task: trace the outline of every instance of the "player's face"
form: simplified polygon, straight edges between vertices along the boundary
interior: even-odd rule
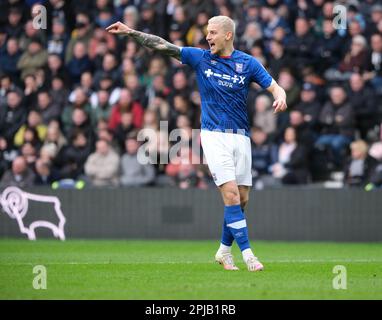
[[[226,39],[227,35],[223,28],[218,24],[208,24],[207,29],[207,34],[206,39],[210,46],[211,53],[214,54],[218,54],[224,50],[226,43]]]

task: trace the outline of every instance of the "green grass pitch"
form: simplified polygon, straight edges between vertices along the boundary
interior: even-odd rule
[[[236,247],[233,252],[240,270],[236,272],[226,271],[212,261],[219,242],[215,241],[138,241],[70,240],[63,242],[55,240],[0,240],[0,299],[207,299],[211,300],[222,299],[382,299],[382,243],[351,243],[274,242],[252,241],[255,253],[265,265],[266,270],[262,272],[250,273],[245,268],[239,251]],[[47,290],[33,290],[33,268],[37,265],[45,265],[47,272]],[[347,290],[334,290],[332,283],[335,276],[332,269],[338,264],[346,267]]]

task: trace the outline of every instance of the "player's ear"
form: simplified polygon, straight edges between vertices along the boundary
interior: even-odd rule
[[[228,41],[232,39],[233,37],[233,32],[232,31],[228,31],[226,34],[225,39]]]

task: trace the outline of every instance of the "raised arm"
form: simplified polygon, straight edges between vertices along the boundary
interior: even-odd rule
[[[181,48],[172,44],[160,37],[153,35],[134,30],[130,28],[126,25],[121,22],[116,22],[105,29],[112,34],[126,35],[131,37],[139,43],[144,46],[158,51],[164,54],[175,58],[181,61],[180,51],[181,53]]]
[[[284,111],[287,109],[286,98],[286,94],[284,89],[278,85],[276,81],[274,79],[271,84],[267,89],[270,93],[271,92],[275,100],[273,104],[274,109],[274,113],[276,113]]]

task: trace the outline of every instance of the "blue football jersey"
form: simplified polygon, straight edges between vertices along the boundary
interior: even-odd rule
[[[247,98],[249,87],[251,82],[255,82],[265,89],[271,85],[272,78],[258,60],[251,56],[236,49],[230,57],[221,57],[217,55],[211,54],[210,50],[188,47],[183,47],[181,50],[181,60],[183,64],[188,64],[195,70],[202,103],[201,122],[201,128],[212,131],[216,130],[237,133],[243,133],[249,136],[249,122],[247,110]]]

